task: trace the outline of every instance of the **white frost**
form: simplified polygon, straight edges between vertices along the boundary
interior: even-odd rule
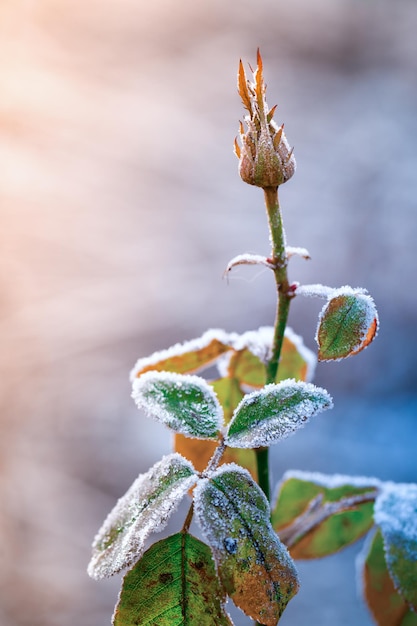
[[[164,457],[146,473],[139,476],[126,493],[117,503],[106,519],[93,541],[93,555],[88,568],[88,574],[95,579],[101,579],[112,575],[127,567],[140,558],[144,551],[146,538],[152,533],[160,531],[165,527],[169,518],[189,489],[195,484],[197,477],[191,463],[179,454],[175,453]]]
[[[151,355],[147,357],[139,359],[136,363],[130,374],[130,380],[133,381],[143,369],[148,368],[170,358],[180,356],[190,352],[201,350],[208,346],[214,339],[226,345],[230,345],[238,335],[234,333],[227,333],[220,329],[210,329],[204,333],[201,337],[190,340],[181,344],[179,343],[167,349],[155,352]],[[211,361],[198,368],[194,372],[210,367]]]
[[[143,409],[147,415],[165,424],[176,432],[199,438],[215,438],[217,433],[223,427],[223,410],[213,389],[203,378],[193,375],[185,375],[169,372],[150,371],[133,380],[132,396],[138,408]],[[160,386],[172,389],[172,394],[177,394],[178,400],[174,408],[166,401],[166,395]],[[197,391],[199,395],[198,399],[193,396]]]
[[[296,295],[302,295],[308,297],[315,297],[322,298],[326,299],[332,296],[336,290],[330,287],[320,284],[310,284],[308,285],[301,285],[297,287],[296,292],[295,290]]]
[[[231,344],[232,349],[236,351],[247,349],[265,365],[271,357],[271,349],[273,341],[273,335],[274,331],[273,327],[265,326],[255,330],[248,331],[240,335],[236,335]],[[293,344],[301,356],[307,362],[307,367],[306,378],[307,382],[311,381],[314,375],[317,360],[316,356],[304,343],[302,337],[296,334],[290,327],[286,327],[284,336]],[[232,352],[228,352],[221,356],[216,364],[221,377],[227,377],[230,360],[232,357]]]
[[[288,379],[276,384],[266,385],[263,389],[250,393],[243,398],[235,410],[225,440],[226,444],[232,447],[243,448],[251,448],[271,445],[289,436],[305,425],[308,420],[318,413],[333,406],[332,398],[327,391],[308,383]]]
[[[386,560],[389,572],[396,588],[414,611],[417,611],[417,484],[403,484],[385,483],[382,493],[376,499],[374,516],[376,524],[380,527],[383,537]]]
[[[289,258],[294,255],[299,256],[307,260],[311,258],[309,253],[307,249],[303,247],[288,246],[285,248],[287,256]]]
[[[225,276],[235,267],[239,265],[253,265],[260,264],[272,269],[274,268],[274,265],[264,256],[246,253],[235,256],[231,259],[228,264],[225,270],[224,275]]]
[[[409,558],[416,562],[417,569],[417,484],[398,484],[389,482],[384,484],[382,492],[376,500],[374,517],[377,525],[380,526],[384,536],[384,539],[395,545],[404,545],[404,541],[410,544],[410,549],[413,544],[412,552],[409,554]]]
[[[349,485],[358,488],[369,488],[381,489],[384,483],[378,479],[373,477],[353,476],[338,474],[325,474],[317,472],[312,472],[297,470],[287,470],[284,474],[281,480],[281,484],[292,478],[307,482],[311,482],[329,489],[337,488]]]
[[[328,301],[324,306],[319,314],[318,322],[315,339],[319,346],[319,332],[322,321],[327,311],[330,302],[336,298],[346,296],[355,296],[358,301],[361,301],[362,307],[362,313],[365,313],[365,317],[362,323],[362,332],[355,346],[349,346],[349,355],[342,356],[338,358],[332,358],[333,361],[338,361],[347,356],[355,354],[363,349],[366,338],[369,330],[376,320],[376,327],[375,338],[379,328],[379,322],[378,313],[373,299],[368,293],[366,289],[360,288],[353,288],[349,286],[344,286],[337,289],[332,290],[328,297]]]

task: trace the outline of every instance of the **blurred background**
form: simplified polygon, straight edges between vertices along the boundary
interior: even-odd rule
[[[0,625],[5,626],[98,626],[109,625],[121,578],[97,583],[86,577],[91,542],[105,515],[137,476],[170,450],[171,438],[164,428],[138,414],[131,399],[128,373],[138,357],[201,334],[209,326],[242,331],[273,323],[275,308],[273,280],[266,270],[237,268],[227,284],[221,275],[229,259],[240,252],[269,253],[262,192],[241,183],[231,146],[243,111],[235,88],[238,57],[255,64],[257,46],[263,53],[270,106],[277,103],[276,123],[284,122],[299,165],[296,176],[282,188],[281,197],[289,244],[308,247],[313,260],[292,259],[289,276],[295,281],[367,287],[380,311],[381,330],[375,344],[355,358],[317,367],[316,381],[334,395],[335,409],[318,417],[302,431],[273,449],[274,480],[289,468],[376,476],[384,480],[417,481],[416,396],[417,86],[417,6],[414,0],[267,0],[251,1],[192,0],[2,0],[0,4],[0,330],[1,433],[0,438]],[[283,625],[370,626],[372,621],[358,594],[354,577],[357,545],[322,562],[300,563],[302,590],[281,619]],[[320,301],[296,298],[289,323],[312,350]],[[234,614],[238,626],[249,622]]]

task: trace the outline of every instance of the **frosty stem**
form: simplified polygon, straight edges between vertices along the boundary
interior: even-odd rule
[[[285,235],[279,203],[277,187],[266,187],[264,191],[265,202],[268,218],[271,246],[271,258],[269,259],[274,267],[274,273],[278,297],[271,357],[266,367],[266,384],[274,383],[276,379],[281,351],[289,312],[289,307],[293,295],[289,287],[287,272],[287,259]],[[268,500],[270,500],[269,469],[269,448],[257,448],[256,453],[258,477],[259,484]]]

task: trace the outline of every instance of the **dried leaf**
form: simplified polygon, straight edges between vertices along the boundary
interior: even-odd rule
[[[272,120],[274,114],[277,108],[277,105],[274,105],[270,110],[267,115],[267,123],[269,124]]]
[[[243,105],[248,111],[251,116],[252,114],[252,110],[251,99],[248,91],[247,80],[243,64],[241,60],[239,61],[238,80],[238,91],[240,96],[242,100]]]
[[[232,447],[251,448],[271,445],[290,435],[303,426],[311,417],[324,410],[332,407],[332,400],[327,391],[309,383],[299,382],[292,379],[288,379],[280,383],[268,385],[261,390],[246,395],[236,409],[225,438],[226,444]]]
[[[126,574],[113,621],[113,626],[131,626],[146,625],[169,626],[180,624],[191,626],[232,626],[232,622],[224,609],[225,595],[221,588],[216,573],[210,550],[206,545],[188,533],[179,533],[160,541],[152,546],[135,566]]]
[[[278,539],[271,526],[269,519],[269,505],[263,493],[250,476],[248,472],[233,464],[221,467],[208,478],[200,481],[195,490],[195,509],[198,520],[208,540],[216,561],[218,573],[223,586],[236,605],[252,618],[268,626],[276,625],[288,602],[298,590],[298,579],[295,567],[286,549]]]
[[[205,439],[217,439],[219,431],[223,424],[223,412],[216,395],[213,390],[205,380],[196,376],[175,374],[171,372],[155,372],[151,371],[134,380],[132,395],[138,407],[145,410],[148,415],[164,423],[176,432],[193,437]]]
[[[146,473],[139,476],[124,496],[120,499],[103,524],[93,542],[93,555],[88,568],[88,573],[92,578],[99,579],[110,576],[129,566],[143,554],[145,541],[150,534],[162,530],[183,497],[196,481],[197,477],[191,464],[178,454],[170,454],[157,463]]]
[[[241,150],[239,145],[237,141],[237,139],[235,136],[234,143],[234,152],[238,159],[240,159],[241,155]]]
[[[259,110],[259,111],[263,111],[264,107],[264,97],[265,89],[263,75],[263,63],[261,55],[259,49],[257,51],[257,68],[254,74],[255,84],[255,88]]]
[[[212,365],[219,357],[230,349],[229,341],[233,335],[228,334],[221,330],[209,330],[199,338],[188,341],[182,344],[177,344],[165,350],[156,352],[149,356],[138,360],[130,375],[131,381],[149,371],[169,371],[179,373],[194,373]]]

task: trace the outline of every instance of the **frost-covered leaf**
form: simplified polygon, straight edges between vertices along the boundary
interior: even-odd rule
[[[387,483],[375,504],[375,522],[381,528],[385,548],[387,565],[395,586],[413,610],[417,612],[417,484],[399,484]]]
[[[193,439],[176,433],[174,449],[192,462],[197,471],[203,471],[206,467],[217,446],[217,443],[209,440]],[[225,421],[228,422],[235,408],[244,395],[241,390],[236,380],[232,378],[224,378],[211,383],[223,408],[225,415]],[[249,470],[256,481],[257,475],[257,465],[255,452],[251,450],[227,448],[222,457],[221,463],[227,463],[234,462]]]
[[[306,260],[310,260],[311,258],[309,253],[307,249],[303,247],[286,246],[285,250],[286,250],[287,257],[290,258],[293,256],[299,256],[305,259]]]
[[[235,378],[243,387],[262,388],[266,382],[265,366],[271,356],[271,347],[273,340],[273,327],[262,327],[255,331],[249,331],[240,336],[233,344],[234,353],[229,353],[219,360],[219,369],[222,376]],[[297,380],[309,381],[313,378],[316,362],[316,355],[304,345],[302,338],[293,332],[291,328],[287,327],[285,333],[277,375],[276,382],[289,378],[293,378]]]
[[[409,606],[396,590],[387,568],[382,535],[380,529],[369,537],[357,561],[358,575],[363,580],[363,593],[369,608],[378,626],[417,626],[417,614],[411,611]]]
[[[195,509],[198,520],[210,544],[216,561],[218,573],[224,588],[235,604],[251,617],[263,624],[272,626],[276,624],[290,599],[298,591],[298,579],[295,567],[285,547],[279,540],[272,528],[269,519],[269,505],[263,493],[247,472],[235,464],[221,466],[209,478],[200,480],[195,490]]]
[[[368,346],[376,335],[378,327],[378,314],[373,299],[362,290],[343,287],[334,291],[320,314],[316,336],[316,340],[319,346],[319,360],[338,360],[356,354]]]
[[[194,468],[189,462],[178,454],[172,454],[165,457],[146,473],[139,476],[124,496],[120,499],[103,524],[93,542],[93,554],[87,571],[92,578],[99,579],[110,576],[129,566],[142,555],[146,538],[152,533],[162,530],[183,497],[195,483],[197,478]]]
[[[325,476],[324,474],[290,471],[285,473],[279,486],[272,512],[272,524],[282,541],[289,546],[293,558],[300,559],[320,558],[334,553],[361,538],[373,525],[373,501],[381,484],[377,479],[336,475]]]
[[[311,284],[301,285],[297,286],[296,291],[296,295],[302,295],[308,297],[313,297],[326,299],[330,299],[337,290],[319,283],[315,284]]]
[[[231,259],[228,264],[224,273],[226,275],[235,267],[239,265],[262,265],[270,269],[274,269],[274,265],[264,256],[247,253],[235,256]]]
[[[134,380],[132,395],[138,407],[145,410],[147,414],[164,423],[175,431],[188,436],[206,439],[216,439],[223,423],[223,413],[216,395],[213,390],[205,380],[197,376],[183,375],[167,372],[157,372],[151,371]]]
[[[332,407],[332,400],[327,391],[311,384],[289,379],[278,384],[268,385],[261,390],[253,392],[245,396],[236,409],[226,436],[226,444],[233,447],[250,448],[265,446],[275,443],[292,434],[298,429],[302,427],[309,418],[324,410]]]
[[[148,357],[139,359],[132,370],[130,376],[132,382],[137,377],[148,371],[168,371],[180,373],[194,373],[211,365],[221,355],[230,350],[230,343],[238,336],[234,334],[228,334],[221,330],[209,330],[200,337],[186,342],[182,344],[177,344],[165,350],[159,351],[154,353]]]
[[[224,609],[225,595],[217,578],[211,552],[208,546],[188,533],[178,533],[156,543],[145,553],[140,561],[125,575],[119,601],[113,620],[114,626],[135,626],[142,625],[172,626],[176,625],[193,626],[232,626],[232,622]]]

